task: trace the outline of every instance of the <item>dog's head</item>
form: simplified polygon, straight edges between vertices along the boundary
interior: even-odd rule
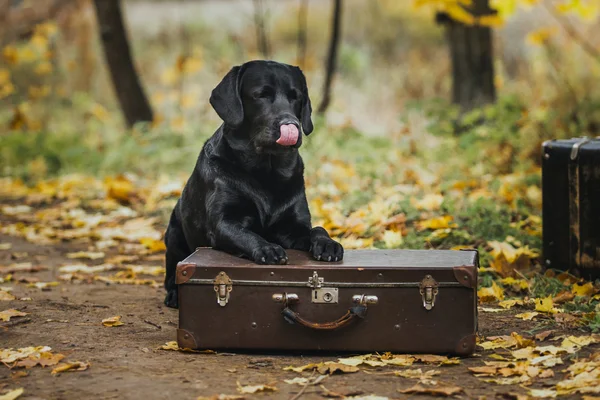
[[[301,131],[307,136],[313,129],[311,117],[312,110],[305,77],[300,68],[272,61],[251,61],[239,66],[234,66],[212,92],[210,102],[227,127],[250,140],[257,150],[263,152],[279,152],[299,148],[302,142]]]

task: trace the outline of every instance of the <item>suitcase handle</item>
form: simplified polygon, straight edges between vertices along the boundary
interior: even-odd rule
[[[288,298],[297,301],[297,296],[293,294],[285,294],[281,297],[285,305],[282,311],[283,318],[292,325],[296,323],[311,329],[320,330],[334,330],[346,326],[356,319],[361,319],[365,317],[367,312],[367,304],[376,304],[377,300],[376,296],[367,296],[363,295],[357,296],[353,296],[353,300],[357,305],[349,308],[343,316],[333,321],[320,323],[307,320],[303,318],[296,312],[291,309],[289,303],[294,302],[295,301],[287,302]],[[276,296],[279,301],[279,295],[273,295]]]

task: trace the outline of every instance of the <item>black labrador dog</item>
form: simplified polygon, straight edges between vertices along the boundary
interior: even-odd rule
[[[313,227],[306,198],[303,174],[304,165],[298,151],[302,142],[301,131],[307,136],[314,129],[311,117],[312,108],[304,75],[298,67],[271,61],[251,61],[239,66],[234,66],[212,92],[209,102],[224,122],[204,145],[194,169],[172,213],[165,237],[166,250],[165,305],[178,308],[177,287],[175,281],[176,265],[200,246],[208,246],[251,260],[259,264],[286,264],[288,260],[285,249],[296,249],[310,252],[316,260],[337,262],[343,258],[343,248],[321,227]]]

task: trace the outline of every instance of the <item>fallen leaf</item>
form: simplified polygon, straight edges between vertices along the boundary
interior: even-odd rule
[[[267,385],[252,385],[242,386],[238,381],[237,384],[237,391],[243,394],[252,394],[260,392],[274,392],[278,390],[275,386]]]
[[[9,364],[19,360],[21,360],[33,355],[38,355],[45,352],[50,352],[51,348],[47,346],[40,346],[36,347],[30,347],[20,348],[14,351],[12,348],[6,349],[0,349],[0,362],[7,364]]]
[[[106,257],[104,252],[94,252],[80,251],[78,252],[67,253],[66,257],[68,258],[75,259],[87,259],[94,260]]]
[[[481,302],[491,302],[505,299],[504,298],[504,294],[502,288],[494,282],[493,282],[491,287],[484,287],[479,289],[477,293],[478,293],[478,297]]]
[[[313,370],[323,364],[321,363],[312,363],[297,367],[289,366],[282,369],[286,371],[291,371],[295,372],[300,373],[307,370]]]
[[[178,351],[179,349],[179,347],[176,341],[171,341],[169,342],[168,342],[164,345],[161,346],[160,349],[167,350],[173,350]]]
[[[22,312],[15,309],[9,309],[4,311],[0,312],[0,320],[3,321],[9,321],[13,317],[19,317],[29,315],[28,313]]]
[[[0,301],[11,301],[16,299],[17,298],[7,291],[0,289]]]
[[[320,375],[314,378],[309,378],[297,377],[292,379],[288,379],[284,380],[285,383],[290,384],[296,384],[301,386],[312,385],[316,385],[318,384],[328,377],[328,375]]]
[[[113,317],[107,318],[102,320],[102,324],[105,326],[110,327],[115,327],[120,326],[125,324],[122,322],[121,321],[121,316],[115,316]]]
[[[352,366],[339,363],[327,362],[317,367],[317,371],[321,374],[327,374],[331,375],[337,372],[346,373],[354,373],[359,371],[359,368],[355,366]]]
[[[520,318],[524,320],[531,320],[538,315],[539,315],[539,312],[535,312],[528,312],[514,315],[516,316],[514,317]]]
[[[527,382],[531,380],[531,378],[527,375],[518,375],[520,376],[516,376],[507,378],[495,378],[483,379],[483,381],[489,383],[493,383],[501,385],[516,385],[518,384]]]
[[[554,331],[555,330],[548,330],[539,333],[535,335],[535,339],[541,341],[543,341],[552,335],[553,335]]]
[[[569,291],[566,291],[566,290],[559,293],[552,299],[554,304],[560,304],[571,301],[575,298],[575,294]]]
[[[547,355],[538,357],[531,359],[530,363],[535,366],[536,365],[540,364],[546,367],[554,367],[554,366],[559,364],[563,364],[563,362],[561,358],[550,354],[551,355]]]
[[[508,300],[501,301],[497,304],[501,307],[504,308],[509,309],[516,305],[522,306],[524,305],[524,301],[521,299],[510,299]]]
[[[59,268],[59,271],[65,273],[78,273],[95,274],[95,273],[107,271],[115,269],[115,266],[111,264],[103,264],[94,266],[90,266],[83,264],[76,264],[72,265],[65,265]]]
[[[436,370],[431,370],[424,372],[420,369],[410,369],[404,370],[394,371],[394,375],[406,378],[419,379],[428,379],[432,377],[440,374],[440,371]]]
[[[8,250],[12,248],[12,244],[7,242],[8,243],[0,243],[0,250]]]
[[[243,400],[246,398],[243,396],[235,395],[217,394],[214,395],[209,397],[203,396],[197,397],[197,399],[195,400]]]
[[[166,245],[165,245],[164,241],[155,239],[153,238],[140,238],[140,243],[146,247],[151,252],[156,252],[165,251],[166,249]]]
[[[52,370],[51,374],[54,375],[64,372],[68,371],[72,372],[77,371],[83,371],[88,369],[90,365],[89,363],[78,361],[74,361],[76,362],[71,362],[59,364],[57,367]]]
[[[433,355],[413,355],[412,357],[419,362],[426,363],[430,363],[443,365],[447,365],[460,364],[460,359],[456,357],[452,358],[448,358],[447,356]]]
[[[0,395],[0,400],[14,400],[21,396],[24,392],[24,388],[19,388],[10,391],[2,395]]]
[[[54,354],[49,351],[47,352],[41,352],[38,354],[34,354],[23,360],[17,362],[16,367],[20,367],[31,368],[37,365],[44,367],[51,366],[58,364],[65,356],[62,354]]]
[[[557,395],[557,391],[553,389],[529,389],[529,395],[536,398],[555,398]]]
[[[572,285],[572,293],[576,295],[577,296],[583,296],[588,297],[594,294],[595,294],[596,291],[592,282],[587,282],[586,284],[580,285],[576,283]]]
[[[483,312],[494,313],[501,312],[505,312],[506,310],[507,309],[499,308],[494,308],[482,307],[479,309]]]
[[[547,296],[549,297],[539,299],[535,299],[535,310],[541,312],[548,313],[552,313],[554,309],[554,304],[551,296]]]
[[[37,282],[28,284],[28,287],[33,288],[42,289],[47,289],[51,287],[54,287],[59,285],[59,282],[53,281],[51,282]]]
[[[480,366],[476,367],[469,367],[468,369],[475,374],[478,374],[490,376],[496,375],[498,372],[498,368],[494,366]]]
[[[408,389],[401,390],[399,389],[397,390],[401,393],[408,394],[426,394],[446,396],[453,396],[464,391],[461,387],[449,385],[447,386],[426,386],[420,383],[419,383]]]
[[[189,353],[210,354],[214,354],[217,353],[213,350],[198,350],[187,348],[180,348],[177,343],[176,341],[170,341],[159,347],[159,349],[165,350],[169,350],[185,352]]]

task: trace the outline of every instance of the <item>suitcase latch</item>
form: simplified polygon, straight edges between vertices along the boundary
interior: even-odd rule
[[[420,283],[420,293],[422,297],[423,303],[424,308],[429,311],[434,307],[436,296],[438,293],[438,284],[436,280],[430,275],[426,275],[424,279]]]
[[[338,304],[338,288],[333,288],[321,287],[324,283],[324,278],[318,276],[318,272],[314,271],[312,277],[308,277],[308,285],[313,289],[311,295],[311,302],[319,304]]]
[[[216,277],[214,281],[214,291],[216,292],[217,302],[220,306],[224,307],[228,303],[231,291],[232,291],[232,281],[227,274],[222,270]]]

